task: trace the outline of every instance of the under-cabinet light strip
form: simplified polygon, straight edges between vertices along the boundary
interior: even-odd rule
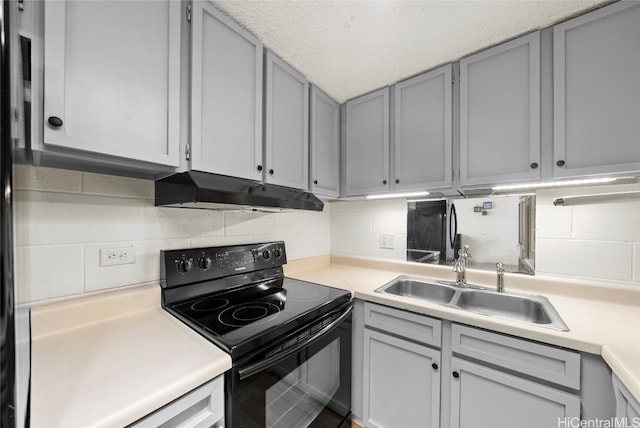
[[[606,178],[597,178],[585,179],[569,180],[549,182],[539,183],[525,183],[504,185],[493,187],[492,190],[496,191],[515,190],[530,189],[543,188],[568,186],[611,183],[619,179],[617,178],[604,177]]]
[[[420,197],[429,195],[429,192],[423,191],[421,192],[415,192],[397,193],[381,194],[367,195],[365,199],[382,199],[401,198]]]
[[[626,192],[620,192],[596,194],[557,197],[553,201],[553,206],[567,206],[589,204],[604,202],[613,202],[628,201],[640,198],[640,191],[630,191]]]

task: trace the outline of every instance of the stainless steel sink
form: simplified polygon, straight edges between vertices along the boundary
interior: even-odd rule
[[[479,314],[521,322],[563,331],[569,330],[549,301],[545,297],[537,295],[523,295],[515,293],[494,291],[480,287],[459,285],[455,283],[440,281],[435,281],[403,275],[377,289],[376,292],[423,300]]]
[[[457,290],[456,288],[439,283],[413,279],[402,276],[375,291],[379,292],[412,298],[415,298],[443,304],[450,302]]]
[[[568,331],[567,327],[548,300],[544,296],[527,295],[527,296],[509,293],[501,293],[489,291],[468,289],[461,291],[457,297],[452,303],[459,308],[473,312],[506,319],[525,322],[564,331]]]

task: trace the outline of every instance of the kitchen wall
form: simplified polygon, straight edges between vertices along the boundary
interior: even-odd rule
[[[406,260],[407,238],[407,212],[406,199],[394,199],[392,200],[353,201],[340,201],[331,203],[331,253],[337,255],[379,258],[401,260]],[[394,249],[386,249],[380,248],[381,234],[393,235]]]
[[[16,249],[15,274],[18,291],[18,303],[33,302],[115,287],[159,280],[159,250],[278,240],[286,240],[289,260],[330,253],[330,210],[328,203],[323,213],[305,212],[265,213],[247,211],[229,212],[155,207],[153,203],[153,181],[141,180],[63,170],[16,165],[14,174],[15,228],[15,243]],[[136,253],[136,264],[105,267],[99,267],[99,249],[134,245]]]
[[[167,249],[277,240],[286,240],[289,260],[327,254],[404,260],[406,253],[406,226],[407,212],[405,200],[343,201],[326,204],[323,213],[291,212],[270,214],[246,211],[234,212],[153,207],[153,182],[72,171],[16,165],[14,186],[16,263],[15,269],[19,303],[34,302],[115,287],[154,281],[159,277],[159,250]],[[537,210],[536,272],[540,275],[567,276],[640,287],[640,200],[569,207],[553,207],[552,200],[557,196],[640,189],[640,184],[538,191]],[[107,267],[99,267],[99,249],[135,245],[136,264]],[[381,234],[393,235],[394,249],[380,249]],[[458,201],[459,217],[471,208]]]
[[[561,207],[552,206],[554,197],[635,190],[640,190],[640,185],[617,185],[615,186],[585,187],[570,189],[541,190],[537,192],[536,217],[536,273],[602,280],[610,282],[640,286],[640,198],[623,202],[604,202],[597,204]]]
[[[567,189],[541,190],[536,193],[536,275],[563,276],[618,285],[640,286],[640,199],[625,202],[605,203],[568,207],[556,207],[552,205],[553,197],[586,194],[640,190],[640,185],[618,185]],[[406,242],[406,222],[407,212],[405,200],[389,200],[385,201],[361,201],[332,203],[331,212],[331,254],[401,260],[405,260]],[[393,233],[395,238],[395,250],[379,249],[381,233]],[[455,201],[462,232],[462,217],[472,208],[464,201]],[[482,223],[483,218],[476,213],[472,219]],[[510,233],[515,233],[510,224],[505,224]],[[476,246],[471,248],[472,256]],[[479,233],[487,233],[485,228]]]

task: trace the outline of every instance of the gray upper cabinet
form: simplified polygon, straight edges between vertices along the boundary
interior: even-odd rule
[[[373,193],[388,192],[390,188],[389,183],[389,88],[384,88],[346,102],[346,137],[342,159],[344,170],[343,196],[355,196]]]
[[[309,84],[305,77],[269,51],[266,52],[265,63],[265,149],[264,182],[301,189],[308,189],[309,146],[308,142],[309,104]]]
[[[179,165],[180,87],[180,35],[182,12],[180,2],[164,1],[97,2],[63,1],[44,2],[44,142],[35,134],[32,139],[32,147],[36,153],[52,150],[67,150],[80,167],[94,155],[173,167]],[[143,22],[145,31],[140,31]]]
[[[192,21],[191,144],[191,169],[257,180],[262,180],[262,93],[263,47],[261,42],[206,1],[193,1]]]
[[[452,181],[452,89],[451,78],[452,68],[450,64],[395,85],[394,104],[395,115],[394,124],[395,129],[392,154],[394,158],[392,164],[394,168],[391,188],[400,191],[451,187]]]
[[[460,183],[464,186],[489,185],[497,183],[540,179],[540,32],[535,32],[460,60]]]
[[[554,26],[554,177],[565,177],[592,174],[621,173],[640,170],[640,85],[637,80],[640,75],[640,7],[637,2],[621,2]]]
[[[338,104],[317,88],[312,86],[310,92],[310,165],[311,191],[322,196],[338,197],[340,190],[339,172],[340,136],[340,108]]]

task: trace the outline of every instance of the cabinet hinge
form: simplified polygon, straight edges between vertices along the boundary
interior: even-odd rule
[[[18,9],[21,12],[25,11],[24,10],[24,0],[19,0],[17,1]]]
[[[188,4],[186,8],[186,18],[188,22],[191,22],[192,18],[192,5],[190,4]]]
[[[185,149],[185,157],[188,162],[190,159],[190,144],[186,144]]]

